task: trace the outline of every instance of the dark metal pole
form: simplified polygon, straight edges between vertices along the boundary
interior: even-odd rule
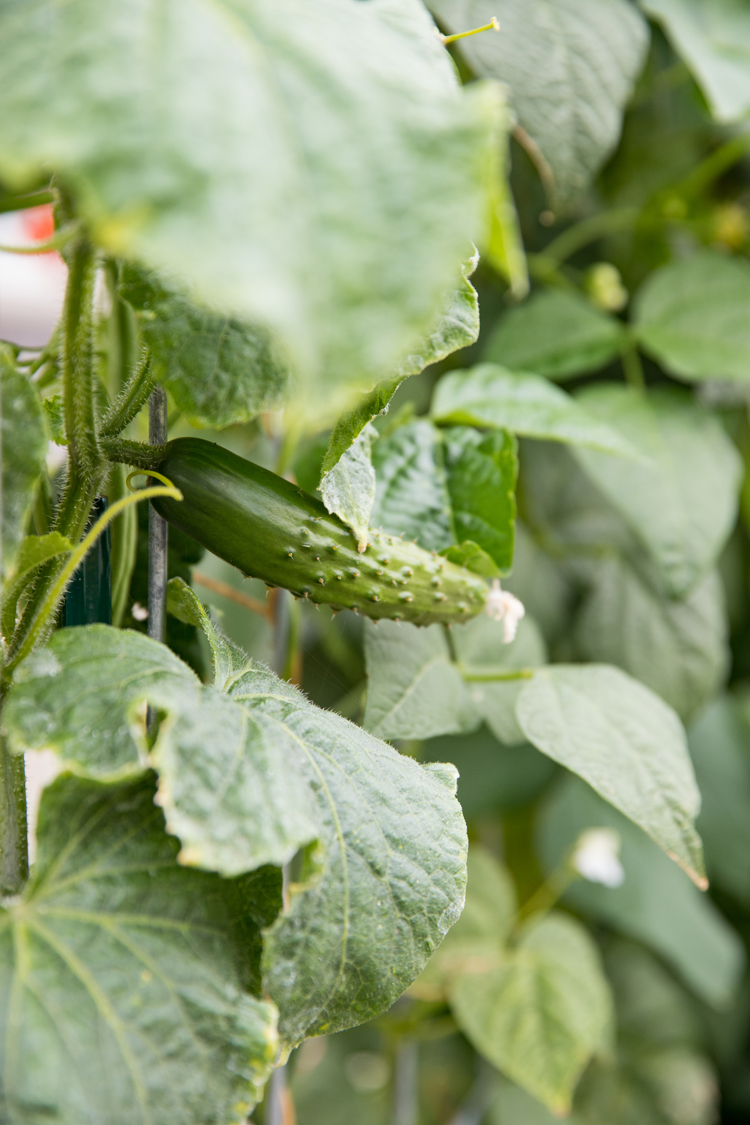
[[[149,562],[148,585],[148,636],[163,643],[166,638],[166,607],[168,523],[149,505]],[[149,440],[152,445],[164,445],[167,439],[167,405],[166,392],[158,385],[151,394],[149,400]]]

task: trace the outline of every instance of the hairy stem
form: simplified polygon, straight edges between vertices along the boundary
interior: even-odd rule
[[[93,392],[93,359],[92,336],[93,301],[96,261],[94,249],[85,238],[80,238],[68,251],[69,274],[62,320],[62,362],[61,366],[63,413],[69,448],[69,479],[75,483],[93,481],[100,466],[100,458],[97,445]]]
[[[165,447],[157,445],[148,445],[138,442],[120,438],[105,438],[101,444],[102,452],[109,461],[129,465],[139,469],[148,470],[155,468],[164,456]]]
[[[150,357],[145,348],[139,363],[120,395],[112,404],[100,424],[100,439],[117,437],[137,415],[146,403],[153,388],[153,380]]]

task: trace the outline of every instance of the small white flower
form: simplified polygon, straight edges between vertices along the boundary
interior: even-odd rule
[[[515,639],[519,621],[525,616],[525,609],[521,601],[509,592],[502,590],[498,579],[494,578],[487,603],[486,612],[490,618],[503,623],[503,640],[506,645]]]
[[[571,860],[572,865],[578,873],[586,879],[613,888],[621,886],[625,878],[625,872],[619,858],[621,842],[619,834],[614,830],[606,828],[598,828],[583,832],[577,841]]]

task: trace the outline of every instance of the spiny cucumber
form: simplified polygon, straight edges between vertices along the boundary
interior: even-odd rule
[[[180,438],[168,443],[153,468],[166,475],[183,494],[182,502],[163,496],[152,502],[159,514],[217,555],[239,568],[243,573],[335,609],[349,608],[374,619],[387,618],[422,624],[463,622],[485,609],[490,589],[483,578],[399,537],[372,529],[366,549],[360,554],[353,533],[338,517],[331,515],[319,501],[286,480],[224,448],[201,439]]]

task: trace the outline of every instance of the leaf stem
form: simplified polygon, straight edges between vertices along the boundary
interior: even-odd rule
[[[19,893],[28,878],[29,868],[28,857],[26,797],[24,756],[10,754],[4,738],[0,737],[0,892],[5,895],[13,895]]]
[[[459,665],[459,671],[464,681],[470,683],[480,683],[485,682],[490,683],[531,679],[534,675],[534,670],[530,668],[512,669],[499,669],[495,671],[489,671],[475,672],[464,666]]]
[[[48,240],[28,246],[17,246],[5,244],[0,244],[0,253],[6,253],[22,255],[41,255],[57,251],[63,248],[75,238],[79,231],[78,224],[72,224],[59,230]]]
[[[621,359],[625,379],[628,385],[632,388],[641,391],[645,391],[646,387],[646,382],[643,367],[639,353],[635,345],[631,345],[622,352]]]
[[[606,235],[634,225],[640,214],[639,209],[634,207],[624,207],[592,215],[569,227],[550,242],[538,256],[558,265],[590,243]]]

